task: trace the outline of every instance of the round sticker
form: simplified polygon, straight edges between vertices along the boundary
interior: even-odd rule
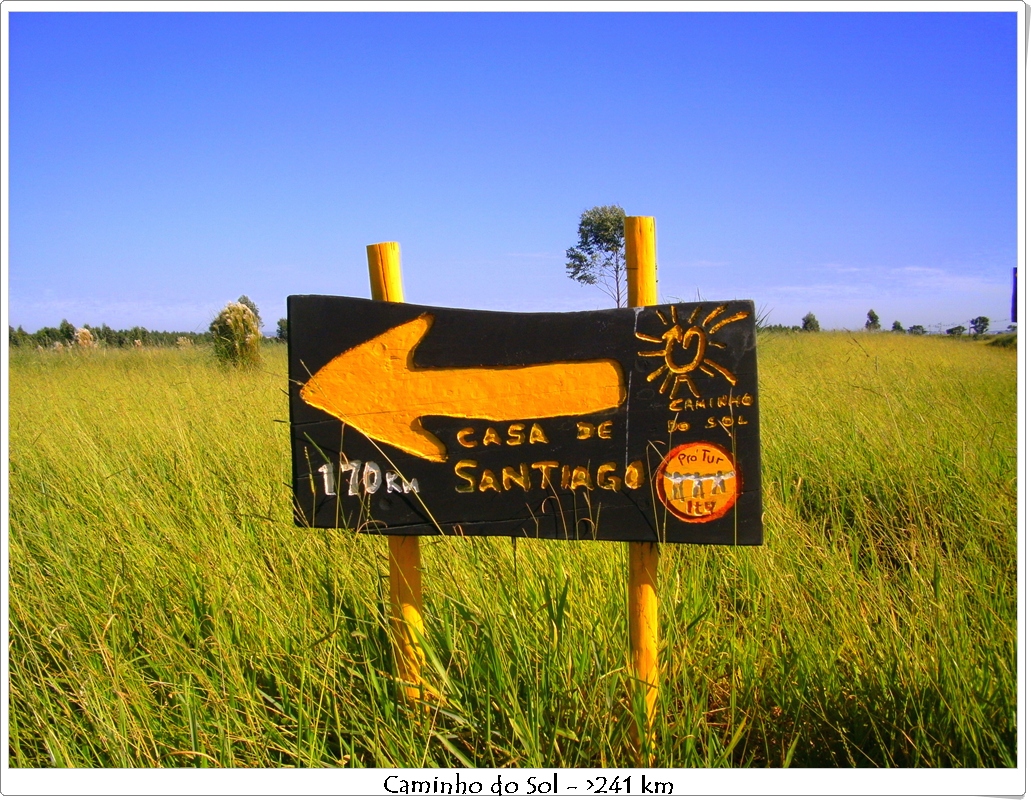
[[[741,480],[731,455],[724,448],[709,442],[695,442],[677,446],[671,450],[660,466],[656,476],[656,485],[659,498],[665,507],[680,520],[691,523],[704,523],[720,518],[733,506],[740,492]]]

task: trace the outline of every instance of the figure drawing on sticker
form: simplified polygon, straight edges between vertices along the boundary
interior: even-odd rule
[[[707,315],[700,323],[695,323],[702,307],[697,306],[683,325],[678,319],[676,306],[670,305],[669,321],[658,308],[654,311],[663,325],[669,326],[659,338],[636,330],[634,335],[640,340],[663,345],[662,350],[638,351],[638,356],[663,358],[663,363],[646,377],[649,382],[664,377],[659,390],[662,395],[668,391],[671,400],[675,398],[681,385],[685,385],[697,399],[701,395],[690,373],[697,371],[714,378],[718,373],[732,385],[736,385],[738,379],[731,371],[708,356],[708,348],[725,349],[726,344],[710,339],[712,335],[726,325],[746,319],[748,311],[739,311],[721,319],[716,319],[726,311],[726,304],[721,304]]]
[[[725,471],[720,470],[711,474],[669,472],[665,474],[672,484],[673,488],[670,497],[675,500],[682,500],[686,499],[683,486],[684,482],[691,482],[691,497],[703,497],[727,492],[726,480],[735,476],[734,471]],[[711,481],[709,492],[705,492],[705,481]]]
[[[713,482],[713,486],[711,490],[711,494],[722,493],[726,492],[725,480],[734,476],[734,472],[732,471],[728,472],[718,471],[712,476]]]

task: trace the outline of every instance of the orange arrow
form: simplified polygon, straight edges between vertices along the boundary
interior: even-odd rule
[[[617,361],[606,359],[515,367],[423,368],[414,365],[414,351],[433,323],[433,315],[428,313],[395,327],[335,357],[306,382],[299,393],[303,401],[358,429],[365,435],[416,456],[435,462],[445,462],[448,450],[439,439],[421,426],[420,417],[430,415],[500,421],[590,414],[617,408],[623,403],[626,393],[621,366]]]

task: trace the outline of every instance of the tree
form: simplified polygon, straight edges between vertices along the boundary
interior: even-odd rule
[[[252,311],[257,322],[258,330],[262,330],[262,320],[256,304],[245,295],[242,295],[237,302],[244,305]]]
[[[881,329],[881,326],[879,321],[879,317],[873,309],[870,309],[867,314],[867,320],[865,324],[865,329],[869,331],[877,331]]]
[[[31,344],[31,335],[26,332],[20,324],[17,329],[16,329],[9,325],[9,345],[12,347],[16,347],[25,346]]]
[[[946,329],[946,334],[953,336],[959,336],[963,334],[966,330],[963,325],[959,325]]]
[[[76,327],[63,318],[58,328],[59,340],[70,345],[75,337]]]
[[[814,313],[808,312],[803,318],[801,327],[802,331],[811,332],[820,332],[820,325]]]
[[[224,364],[237,367],[256,366],[261,361],[260,348],[262,337],[257,318],[249,306],[236,302],[229,302],[212,322],[209,328],[212,335],[215,355]]]
[[[985,316],[977,316],[969,322],[974,334],[979,335],[985,334],[988,330],[990,323],[990,319]]]
[[[892,323],[891,331],[901,333],[906,332],[902,325],[900,321],[897,320]]]
[[[140,342],[139,346],[151,345],[149,332],[145,327],[139,326],[134,326],[126,331],[126,337],[127,343],[134,347],[137,346],[136,342]]]
[[[598,285],[614,300],[617,307],[625,306],[624,274],[626,267],[624,232],[625,210],[617,205],[594,207],[582,212],[578,228],[579,244],[566,250],[567,264],[567,276],[585,285]]]
[[[277,327],[276,339],[284,342],[288,340],[288,318],[282,318],[278,320]]]
[[[921,325],[912,325],[908,330],[908,334],[919,335],[925,335],[926,331],[925,327]]]

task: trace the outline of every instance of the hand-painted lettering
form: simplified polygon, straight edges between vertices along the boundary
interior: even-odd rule
[[[726,429],[736,425],[747,425],[748,421],[741,415],[737,415],[736,419],[731,415],[725,415],[719,418],[713,417],[708,417],[705,427],[709,430],[720,426]]]
[[[501,488],[493,471],[489,469],[485,469],[482,473],[478,488],[481,493],[489,490],[500,492]]]
[[[712,397],[686,398],[670,399],[669,408],[673,412],[688,411],[695,411],[716,408],[734,408],[738,406],[752,406],[755,398],[748,392],[741,395],[726,394]]]
[[[645,485],[644,468],[641,461],[636,461],[627,467],[622,479],[616,462],[608,462],[601,464],[593,474],[589,466],[564,464],[557,461],[545,461],[502,466],[500,470],[492,469],[478,470],[478,462],[466,459],[455,463],[454,472],[464,483],[456,487],[457,492],[463,493],[495,491],[504,493],[519,487],[525,492],[554,489],[551,476],[553,471],[559,470],[559,488],[567,490],[585,489],[590,491],[596,489],[618,492],[623,488],[636,489]],[[539,485],[534,481],[530,470],[537,470],[540,475]],[[391,481],[391,473],[387,473],[387,482]]]
[[[559,467],[559,462],[555,461],[534,462],[530,467],[541,471],[541,481],[540,488],[545,489],[549,488],[550,484],[550,474],[551,470]]]
[[[517,446],[522,445],[525,441],[526,436],[524,432],[525,430],[525,424],[520,423],[516,423],[509,426],[508,431],[508,438],[506,443],[511,446]]]
[[[323,464],[318,471],[323,475],[324,487],[324,491],[327,496],[336,496],[335,485],[335,477],[333,467],[329,464]]]
[[[582,466],[577,466],[572,469],[570,481],[570,488],[574,490],[578,488],[585,488],[592,491],[594,487],[590,473],[586,467]]]
[[[538,423],[533,423],[527,431],[528,423],[515,422],[500,430],[494,426],[488,426],[481,436],[474,427],[466,427],[459,430],[455,435],[456,441],[461,447],[469,449],[483,446],[498,445],[505,445],[513,447],[521,446],[526,444],[549,443],[549,439],[542,426]]]
[[[382,471],[376,462],[368,461],[365,465],[362,477],[363,487],[367,494],[373,494],[379,489],[382,483]]]
[[[645,470],[641,461],[637,460],[628,465],[625,472],[625,483],[628,489],[637,489],[642,487],[645,482]]]
[[[474,476],[463,470],[474,469],[478,466],[476,461],[467,459],[456,462],[454,469],[456,476],[468,482],[468,486],[460,486],[456,487],[456,491],[462,493],[469,493],[475,491],[476,482]]]
[[[610,420],[601,423],[596,426],[593,423],[581,421],[577,421],[576,425],[577,431],[577,439],[583,440],[592,438],[595,434],[598,438],[605,439],[611,439],[613,422]]]
[[[414,478],[408,480],[398,473],[389,470],[384,472],[376,462],[370,461],[364,463],[359,459],[349,461],[341,461],[340,473],[350,472],[348,491],[348,496],[355,496],[362,492],[366,494],[373,494],[385,486],[386,493],[419,493],[419,487],[418,480]],[[324,476],[332,477],[332,473],[326,464],[327,470],[320,469]]]
[[[617,471],[617,466],[615,462],[607,462],[598,467],[596,480],[598,488],[618,492],[622,487],[622,481],[620,476],[611,474]]]
[[[341,461],[341,474],[348,471],[351,472],[349,483],[348,492],[348,496],[355,496],[359,494],[359,489],[361,481],[361,475],[360,470],[363,463],[359,460],[353,460],[345,462]]]
[[[530,475],[529,466],[525,463],[520,463],[518,471],[512,467],[506,465],[502,469],[502,483],[505,490],[510,490],[513,483],[517,484],[525,491],[529,491],[530,487]]]
[[[725,461],[722,455],[720,455],[714,451],[710,450],[706,448],[702,448],[702,462],[709,464],[718,464]]]

